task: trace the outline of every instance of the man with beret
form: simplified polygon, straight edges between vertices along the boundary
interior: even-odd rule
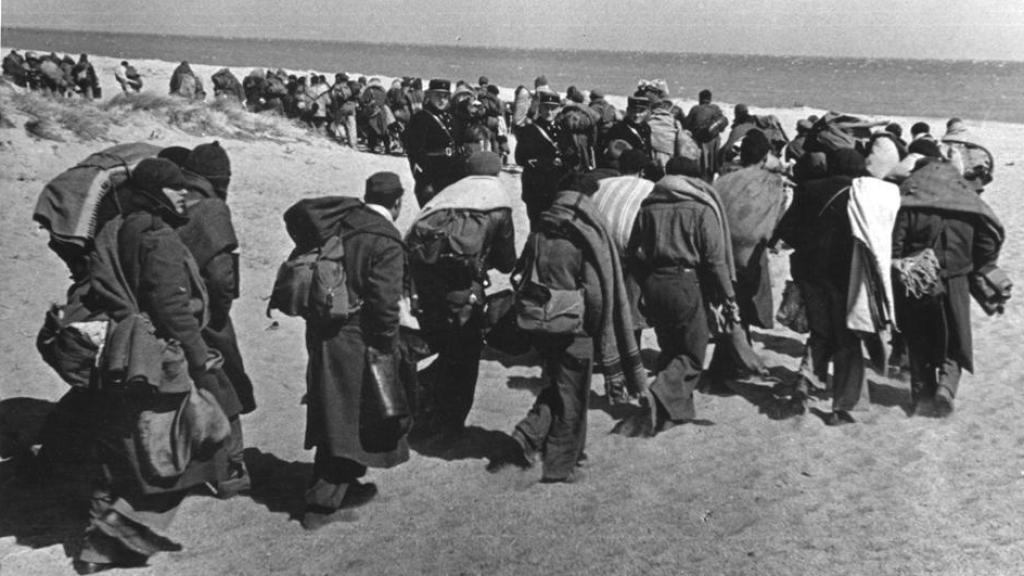
[[[626,142],[635,150],[639,150],[650,158],[652,153],[651,138],[651,131],[647,122],[651,113],[651,103],[647,97],[639,96],[628,97],[626,114],[623,120],[613,125],[606,134],[607,142],[615,140],[622,140]]]
[[[562,108],[562,101],[557,93],[546,91],[537,91],[537,97],[539,104],[537,115],[533,123],[524,127],[520,133],[515,152],[516,163],[523,167],[522,178],[522,199],[526,205],[531,227],[535,225],[537,218],[550,206],[561,181],[570,172],[565,160],[560,127],[554,122]]]
[[[92,495],[89,526],[74,566],[79,573],[94,573],[117,567],[142,566],[155,552],[181,550],[181,546],[165,536],[179,504],[191,488],[224,479],[224,445],[212,450],[194,450],[178,475],[155,476],[151,471],[157,458],[136,431],[144,427],[158,435],[163,430],[158,415],[173,414],[192,385],[221,400],[218,379],[213,375],[219,360],[200,335],[206,318],[206,299],[194,260],[174,229],[185,223],[186,181],[179,168],[167,159],[151,158],[140,161],[129,178],[124,215],[108,222],[96,235],[94,253],[90,263],[93,304],[121,326],[139,325],[140,315],[146,315],[158,339],[178,341],[188,377],[182,380],[178,366],[167,372],[171,346],[153,358],[146,353],[153,347],[122,345],[128,338],[112,338],[104,354],[106,359],[131,356],[166,367],[158,382],[126,384],[104,379],[97,404],[101,411],[96,420],[96,452],[103,469],[103,480]],[[202,432],[189,420],[189,436]]]
[[[304,199],[290,208],[284,218],[299,253],[309,252],[338,234],[342,237],[349,302],[359,303],[358,309],[343,320],[307,318],[306,341],[309,363],[307,374],[307,419],[305,447],[316,451],[311,482],[305,494],[306,509],[301,522],[304,528],[312,531],[332,522],[355,519],[352,510],[369,502],[378,494],[376,484],[359,482],[368,467],[391,468],[408,460],[407,419],[384,418],[368,407],[373,399],[364,397],[372,361],[401,353],[398,345],[400,308],[406,285],[406,252],[394,220],[400,215],[404,190],[397,174],[379,171],[366,179],[364,200],[337,196]]]
[[[242,457],[244,446],[240,415],[251,413],[256,407],[252,383],[245,369],[230,313],[233,301],[239,297],[238,241],[226,199],[231,177],[230,158],[218,141],[200,145],[186,155],[181,168],[187,183],[186,211],[190,220],[177,231],[197,262],[209,297],[210,319],[202,334],[207,345],[219,351],[224,359],[224,365],[218,376],[225,379],[226,394],[235,398],[226,398],[223,404],[232,425],[232,435],[229,441],[230,479],[216,488],[220,497],[229,498],[252,486]]]
[[[461,154],[457,144],[449,109],[451,98],[451,81],[435,79],[430,81],[424,95],[423,108],[412,115],[410,122],[404,133],[404,143],[413,177],[416,183],[414,191],[418,203],[422,207],[437,193],[461,177]]]
[[[450,436],[461,434],[473,402],[483,342],[485,287],[489,285],[488,270],[511,273],[516,261],[515,232],[509,195],[498,178],[501,167],[501,156],[489,151],[478,151],[466,160],[466,176],[443,190],[425,206],[413,224],[406,239],[410,255],[410,270],[416,286],[421,310],[419,320],[425,339],[440,356],[420,376],[420,381],[428,392],[426,411],[432,412],[423,427],[424,431]]]

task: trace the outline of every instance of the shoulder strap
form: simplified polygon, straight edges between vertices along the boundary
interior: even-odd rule
[[[848,186],[841,189],[834,194],[826,203],[819,212],[817,216],[820,218],[836,199],[841,195],[850,191],[851,187]]]

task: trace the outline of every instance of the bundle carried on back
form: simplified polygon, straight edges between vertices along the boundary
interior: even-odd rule
[[[93,154],[47,183],[40,194],[32,218],[50,233],[49,247],[68,265],[73,281],[64,305],[55,304],[47,311],[43,326],[37,337],[37,348],[45,361],[71,386],[84,387],[90,384],[96,362],[106,337],[108,319],[105,313],[88,307],[90,284],[88,259],[95,249],[96,236],[106,223],[118,216],[122,212],[124,185],[135,166],[145,158],[155,157],[161,148],[150,144],[139,142],[118,145]]]

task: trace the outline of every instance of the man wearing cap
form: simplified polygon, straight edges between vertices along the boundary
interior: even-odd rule
[[[425,339],[440,355],[420,376],[420,381],[428,392],[426,411],[430,413],[422,428],[428,432],[454,436],[462,432],[473,402],[483,342],[485,287],[489,285],[488,270],[511,273],[516,261],[515,232],[509,195],[498,178],[502,159],[494,152],[478,151],[466,160],[466,176],[443,190],[426,205],[414,222],[406,239],[410,254],[410,270],[416,286],[420,305],[419,320]],[[446,240],[436,249],[439,233],[445,234]]]
[[[651,131],[647,121],[650,116],[650,101],[647,97],[639,96],[628,97],[627,111],[623,120],[613,125],[607,132],[607,142],[614,140],[622,140],[628,143],[634,150],[639,150],[650,158],[652,152],[651,141]]]
[[[229,442],[230,478],[217,487],[219,497],[229,498],[249,488],[251,484],[242,456],[244,447],[240,415],[251,413],[256,407],[252,383],[245,369],[230,313],[233,302],[239,297],[238,243],[226,199],[231,177],[230,158],[218,141],[198,146],[187,154],[182,164],[182,171],[187,183],[186,210],[189,221],[178,229],[178,233],[198,264],[209,298],[210,319],[202,334],[207,345],[221,353],[224,360],[223,370],[217,372],[225,389],[222,405],[232,424],[232,435]]]
[[[404,133],[404,143],[413,177],[416,183],[414,191],[417,201],[422,208],[435,194],[461,177],[461,159],[452,124],[452,120],[448,109],[451,98],[451,83],[446,80],[435,79],[430,81],[424,95],[423,109],[413,114],[409,124]]]
[[[592,89],[589,95],[589,108],[595,111],[600,118],[597,123],[598,143],[610,142],[607,136],[608,130],[614,125],[618,118],[618,112],[613,104],[609,103],[605,98],[603,92],[597,89]]]
[[[560,127],[556,125],[555,120],[562,108],[562,101],[557,93],[544,91],[536,93],[539,103],[537,116],[532,124],[525,126],[520,133],[515,152],[516,163],[523,167],[522,180],[522,199],[526,205],[531,227],[535,225],[537,219],[550,205],[562,179],[567,175],[569,170],[563,158]]]
[[[157,349],[157,358],[148,353],[153,347],[131,345],[132,338],[110,338],[103,359],[141,358],[141,364],[165,367],[158,380],[127,386],[106,378],[97,403],[102,412],[96,420],[96,452],[103,469],[103,478],[92,497],[89,525],[74,567],[80,573],[93,573],[116,567],[142,566],[156,552],[181,550],[181,546],[165,536],[178,506],[191,487],[220,481],[225,474],[223,447],[213,444],[213,450],[193,450],[183,468],[166,465],[162,479],[151,471],[160,459],[159,441],[145,444],[134,430],[147,429],[155,436],[168,433],[158,415],[175,414],[169,407],[180,406],[184,395],[196,387],[217,397],[216,356],[200,335],[206,318],[206,300],[195,262],[175,230],[187,221],[185,210],[186,182],[179,168],[167,159],[151,158],[139,162],[129,179],[124,216],[110,221],[96,234],[94,255],[90,263],[93,303],[121,327],[135,327],[132,334],[152,329],[163,342],[174,340],[188,378],[182,378],[182,370],[173,362],[173,348]],[[204,435],[191,419],[186,424],[189,436]],[[205,405],[214,412],[219,408],[211,402]],[[141,324],[147,318],[151,328]]]
[[[408,460],[407,423],[372,415],[364,408],[370,401],[363,398],[371,359],[398,354],[400,303],[406,287],[406,252],[394,221],[401,212],[403,188],[397,174],[379,171],[366,179],[364,201],[346,197],[326,197],[301,200],[284,214],[289,230],[296,229],[296,251],[309,251],[337,234],[342,236],[349,301],[361,303],[357,311],[344,320],[307,320],[306,337],[309,366],[307,373],[307,420],[305,448],[316,450],[312,479],[305,495],[306,509],[302,519],[303,527],[311,531],[335,521],[355,519],[350,509],[365,505],[377,495],[376,484],[359,482],[368,467],[391,468]]]

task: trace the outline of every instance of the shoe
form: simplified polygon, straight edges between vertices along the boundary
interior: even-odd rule
[[[547,477],[543,477],[540,479],[540,483],[545,484],[573,484],[581,482],[585,479],[585,476],[581,470],[574,470],[564,477],[557,478]]]
[[[576,466],[578,468],[583,468],[587,467],[590,463],[588,454],[582,451],[577,459]]]
[[[848,412],[840,410],[836,410],[827,415],[823,418],[825,425],[834,427],[835,426],[839,426],[847,424],[852,424],[856,422],[855,420]]]
[[[217,484],[215,490],[218,498],[226,500],[251,490],[251,478],[246,467],[243,462],[231,462],[229,465],[229,471],[227,479]]]
[[[518,440],[513,437],[513,441],[507,449],[489,462],[485,469],[490,473],[496,473],[511,467],[517,468],[521,470],[527,470],[533,467],[535,463],[536,455],[533,451],[528,449]]]
[[[951,415],[954,410],[954,401],[952,396],[945,387],[940,387],[936,393],[933,404],[934,417],[939,418],[945,418]]]
[[[352,509],[334,509],[316,506],[307,506],[302,518],[300,522],[303,528],[308,531],[315,531],[327,525],[338,522],[351,522],[358,519],[358,515]]]
[[[340,509],[354,509],[365,505],[374,499],[378,494],[378,489],[375,483],[362,483],[356,482],[349,485],[340,505]]]

